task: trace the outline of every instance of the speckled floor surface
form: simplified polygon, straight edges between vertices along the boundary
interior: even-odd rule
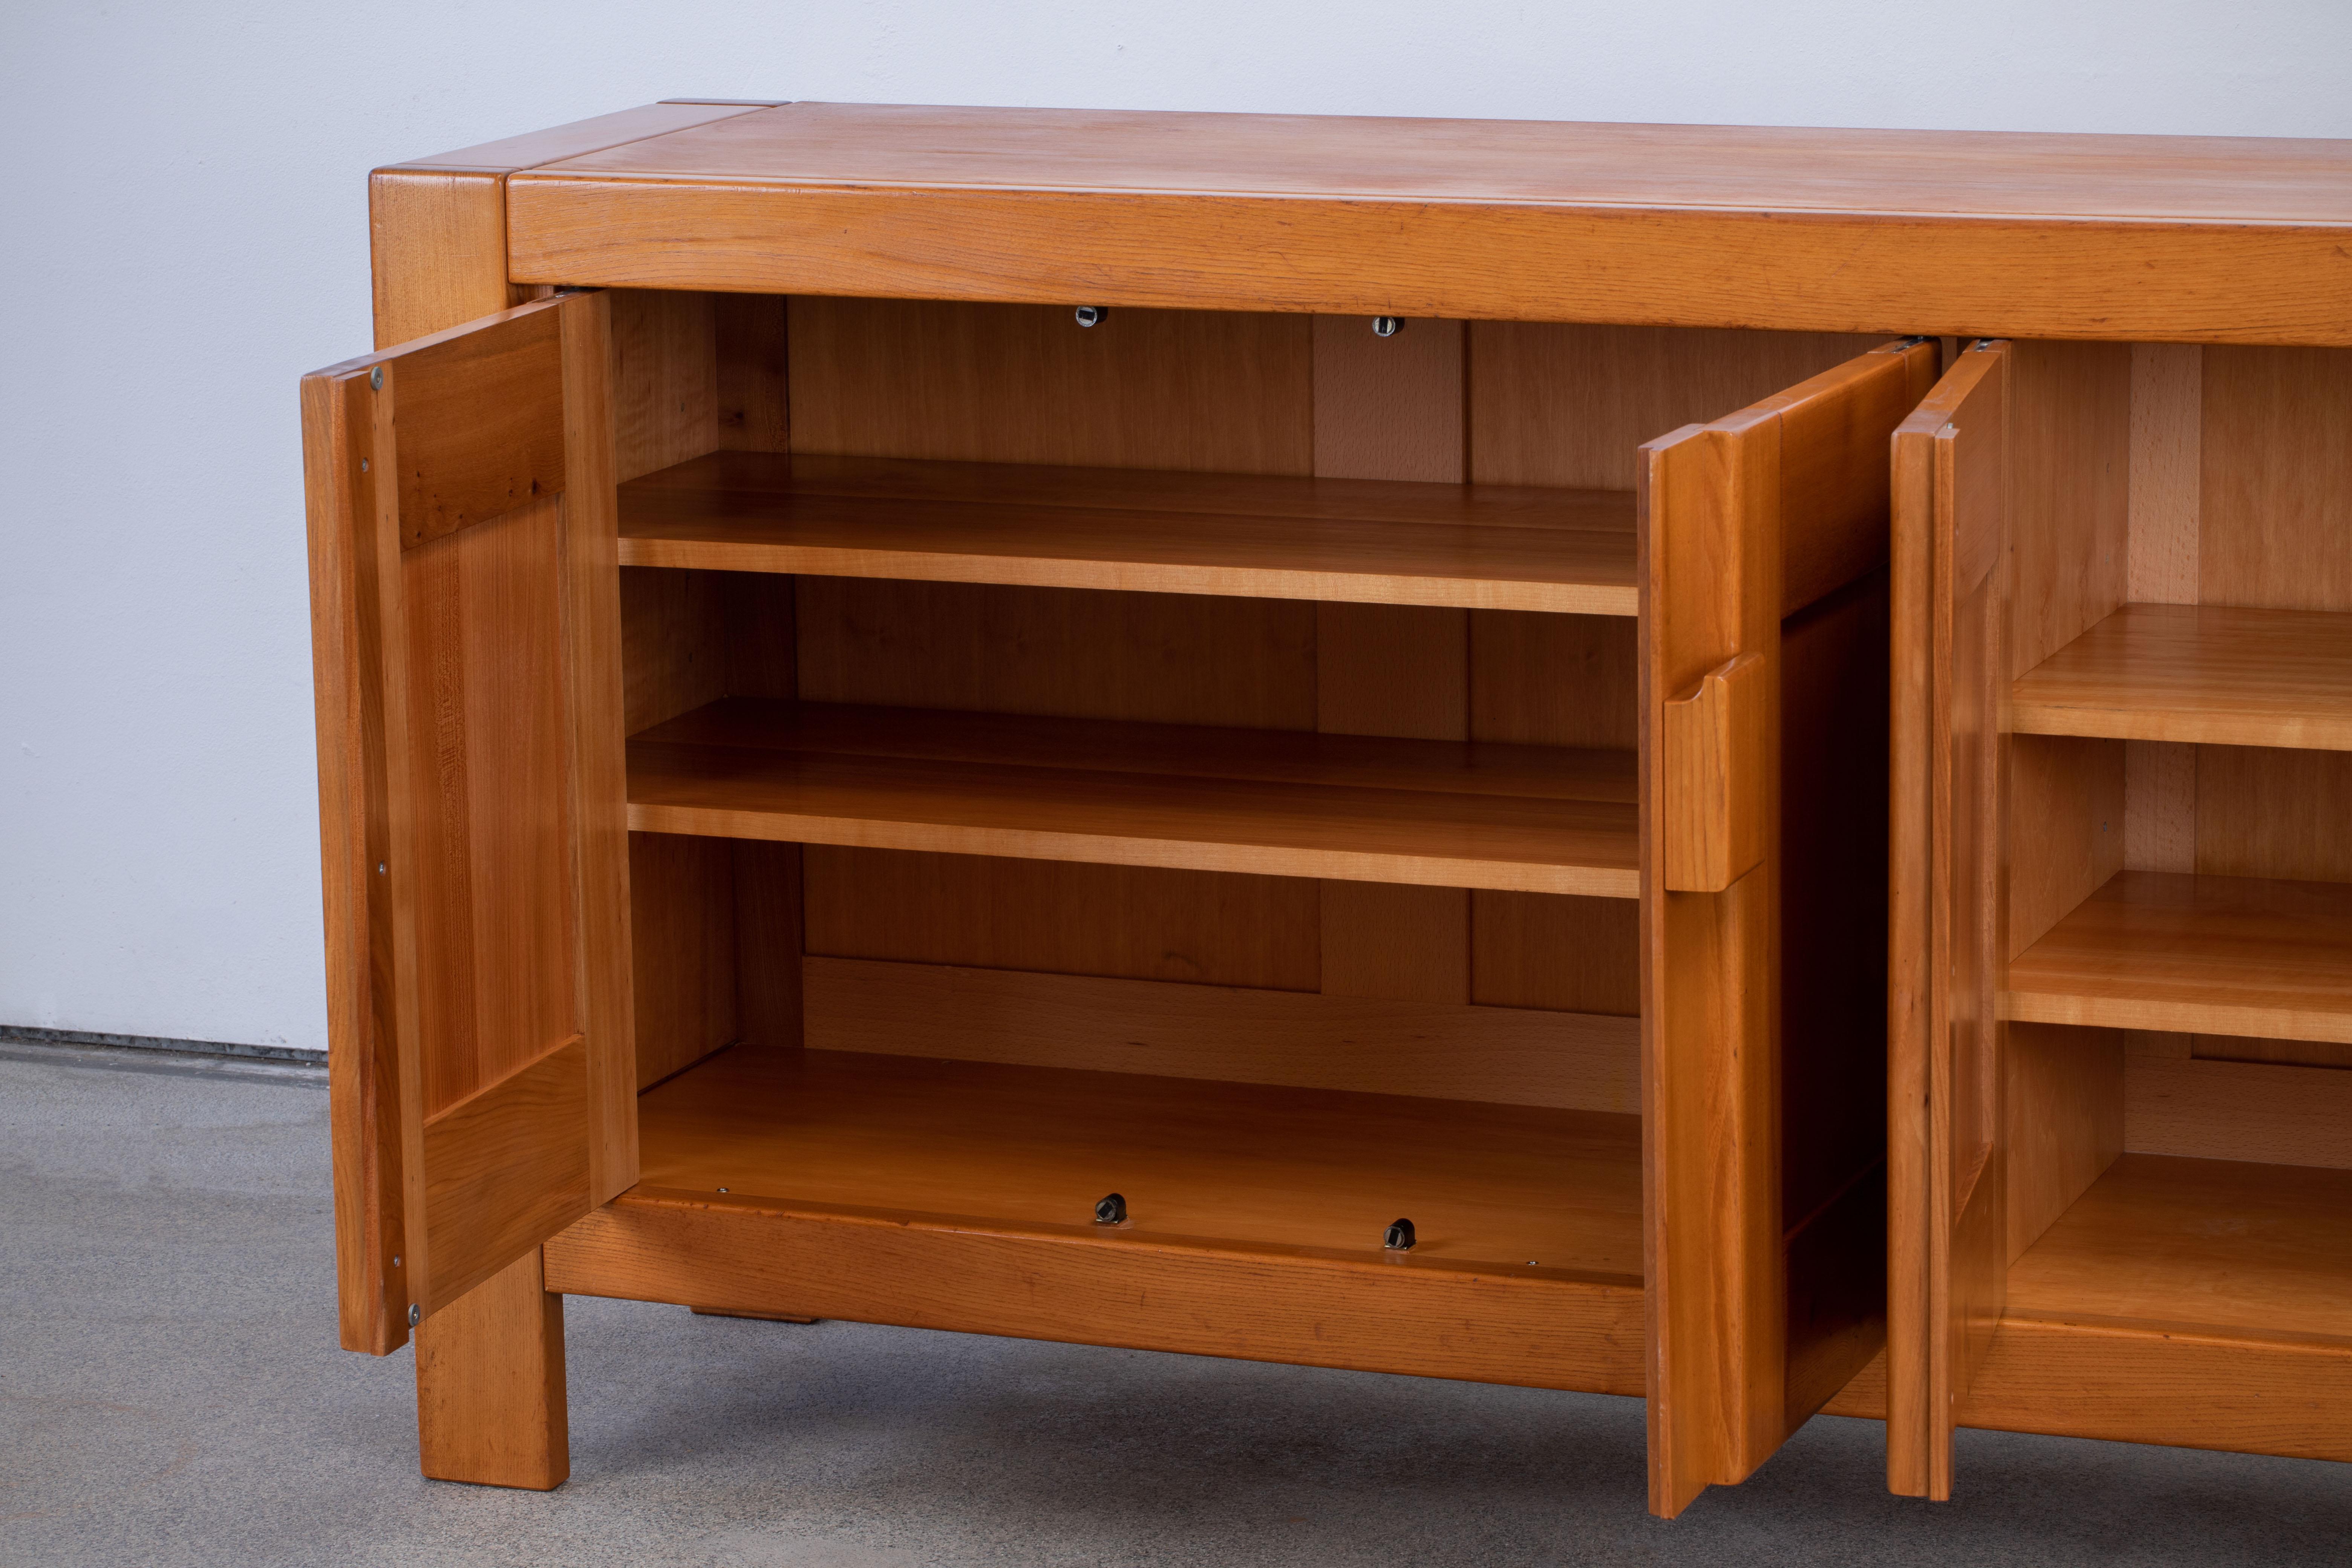
[[[1714,1489],[1673,1524],[1643,1515],[1638,1402],[824,1322],[810,1327],[695,1317],[681,1309],[575,1299],[567,1305],[573,1479],[547,1496],[431,1483],[417,1477],[409,1354],[374,1361],[334,1348],[325,1091],[314,1081],[26,1048],[0,1050],[0,1565],[629,1564],[655,1568],[913,1568],[934,1564],[1642,1564],[2344,1563],[2352,1558],[2352,1467],[1988,1434],[1960,1434],[1963,1498],[1937,1507],[1886,1496],[1875,1424],[1817,1419],[1745,1487]]]

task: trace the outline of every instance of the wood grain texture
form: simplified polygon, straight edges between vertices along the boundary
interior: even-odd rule
[[[2130,492],[2132,353],[2126,345],[2093,342],[2021,342],[2012,345],[2011,610],[2013,626],[2011,675],[2022,675],[2119,608],[2126,600]]]
[[[2135,343],[2131,350],[2130,431],[2126,593],[2135,602],[2176,605],[2198,602],[2202,405],[2201,392],[2202,348],[2195,344]]]
[[[807,952],[814,955],[1292,991],[1318,988],[1318,883],[1297,879],[1053,861],[1026,861],[811,845],[806,847]]]
[[[2011,964],[2003,1008],[2012,1019],[2086,1026],[2352,1042],[2352,889],[2335,884],[2123,871]]]
[[[804,1018],[802,973],[805,923],[803,852],[800,845],[740,841],[731,845],[734,900],[736,1004],[741,1039],[751,1046],[790,1049],[803,1043]]]
[[[2200,504],[2199,600],[2205,604],[2336,611],[2352,610],[2352,556],[2342,548],[2352,510],[2352,352],[2312,348],[2245,350],[2215,347],[2205,354],[2200,440],[2203,461]],[[2343,341],[2314,335],[2307,342]]]
[[[520,304],[525,291],[508,281],[505,187],[498,172],[389,168],[376,171],[369,179],[369,203],[374,347],[383,351]]]
[[[625,492],[626,564],[1051,587],[1621,615],[1633,613],[1629,497],[1572,491],[1533,505],[1517,492],[1486,510],[1475,490],[1452,508],[1464,521],[1434,522],[1346,520],[1328,500],[1299,519],[1285,515],[1285,503],[1308,493],[1297,481],[1225,480],[1215,504],[1202,510],[1176,510],[1209,485],[1152,487],[1169,511],[1025,499],[1005,475],[986,500],[906,499],[885,479],[866,491],[839,478],[804,490],[789,458],[727,452],[698,459]],[[1481,510],[1541,510],[1559,527],[1482,524]],[[1367,510],[1433,510],[1463,491],[1386,506],[1371,497]]]
[[[1767,722],[1774,705],[1762,690],[1769,668],[1761,655],[1743,654],[1704,676],[1692,694],[1666,701],[1663,708],[1664,766],[1658,810],[1664,844],[1665,887],[1674,891],[1720,892],[1757,865],[1765,854],[1763,771],[1767,756]]]
[[[1304,318],[1234,311],[1120,310],[1092,330],[1076,326],[1069,306],[962,305],[913,298],[814,298],[814,291],[790,291],[792,445],[797,453],[1262,474],[1308,474],[1312,468],[1310,322]]]
[[[398,456],[386,463],[396,478],[398,526],[402,546],[408,549],[563,492],[567,465],[561,311],[518,311],[487,328],[452,331],[404,346],[384,371],[399,384],[393,388]]]
[[[408,161],[399,168],[469,170],[501,174],[615,148],[625,143],[695,127],[757,109],[779,107],[772,101],[723,103],[694,100],[668,100]]]
[[[421,1470],[429,1479],[540,1490],[558,1488],[569,1476],[568,1426],[562,1296],[546,1289],[540,1250],[534,1247],[418,1329],[416,1335],[416,1376]]]
[[[1688,325],[2231,341],[2345,342],[2341,144],[2166,138],[2021,138],[1966,134],[792,104],[512,177],[509,262],[518,279],[822,293],[977,298],[1530,320],[1612,319]]]
[[[730,693],[727,608],[729,580],[723,574],[686,570],[630,567],[619,572],[619,599],[623,646],[625,730],[633,735]]]
[[[410,1245],[427,1269],[409,1269],[418,1306],[429,1318],[595,1205],[591,1188],[590,1139],[583,1133],[590,1116],[589,1052],[584,1037],[575,1036],[425,1120],[415,1146],[421,1180],[412,1217]]]
[[[1979,1365],[2000,1312],[2005,1268],[2008,1163],[1999,1007],[2007,892],[2008,743],[2001,709],[2012,626],[2007,571],[2014,531],[2016,354],[2008,342],[1976,342],[1894,434],[1894,700],[1890,853],[1889,1172],[1891,1221],[1888,1306],[1889,1488],[1901,1494],[1950,1497],[1952,1411]]]
[[[2343,803],[2352,796],[2352,753],[2242,747],[2205,747],[2199,750],[2196,805],[2196,869],[2200,874],[2352,883],[2352,819]]]
[[[2124,1072],[2122,1146],[2134,1152],[2292,1166],[2352,1169],[2352,1074],[2339,1068],[2205,1059],[2144,1047],[2130,1049]]]
[[[1087,1227],[1008,1226],[928,1216],[645,1189],[597,1212],[550,1245],[551,1279],[564,1292],[1010,1336],[1638,1395],[1642,1333],[1639,1282],[1528,1268],[1520,1278],[1460,1271],[1436,1262],[1309,1258],[1243,1247],[1106,1244]]]
[[[741,1038],[737,1008],[738,954],[733,847],[723,840],[633,832],[629,837],[629,882],[635,1021],[635,1090],[648,1088],[712,1051]]]
[[[1684,328],[1507,321],[1478,321],[1469,328],[1470,478],[1479,482],[1631,490],[1636,482],[1638,447],[1660,433],[1760,402],[1836,365],[1872,345],[1865,339],[1836,334],[1688,330]]]
[[[1316,710],[1315,610],[1304,602],[799,577],[794,580],[800,695],[805,700],[1087,718],[1305,730],[1313,727]]]
[[[711,300],[718,378],[717,443],[722,449],[763,452],[790,451],[788,300],[772,295],[720,294]]]
[[[1472,957],[1470,1000],[1478,1005],[1633,1016],[1640,1013],[1640,931],[1639,910],[1621,900],[1480,890],[1471,893]]]
[[[2117,1032],[2011,1023],[2004,1032],[2002,1105],[2006,1134],[2007,1189],[2006,1250],[2000,1262],[2003,1269],[2042,1236],[2126,1147],[2126,1042]]]
[[[371,888],[389,852],[373,484],[365,467],[373,445],[363,380],[318,376],[302,383],[303,446],[318,742],[321,868],[340,1338],[344,1349],[386,1354],[405,1342],[406,1286],[395,1259],[404,1257],[399,1068],[390,995],[379,980],[390,962],[390,904]]]
[[[2021,678],[2012,690],[2016,725],[2022,731],[2226,745],[2352,750],[2352,617],[2336,613],[2183,605],[2126,605]]]
[[[2191,873],[2195,869],[2198,750],[2190,744],[2152,742],[2128,742],[2125,748],[2125,867],[2133,869]]]
[[[1470,1100],[1633,1115],[1638,1111],[1638,1029],[1634,1019],[1286,991],[811,957],[805,966],[809,1047]]]
[[[723,1053],[644,1098],[648,1188],[831,1207],[960,1218],[983,1226],[1068,1234],[1113,1248],[1129,1244],[1255,1247],[1381,1265],[1384,1228],[1401,1214],[1413,1217],[1422,1238],[1405,1262],[1517,1280],[1548,1269],[1639,1287],[1638,1124],[1629,1116],[1531,1107],[824,1050],[777,1052],[745,1048]],[[1095,1200],[1115,1189],[1128,1198],[1129,1221],[1098,1228],[1091,1222]]]
[[[1465,322],[1438,320],[1411,321],[1391,337],[1378,337],[1364,316],[1318,316],[1312,326],[1314,472],[1319,477],[1461,483],[1468,479],[1465,436]]]
[[[607,291],[612,316],[611,383],[614,392],[614,463],[616,479],[623,483],[709,453],[719,442],[719,356],[712,296],[692,292],[623,289]]]
[[[1437,742],[957,715],[936,712],[761,704],[734,699],[633,739],[630,824],[636,829],[892,848],[1621,897],[1635,895],[1632,814],[1622,753],[1476,748]]]
[[[2010,742],[2010,844],[2024,851],[2010,856],[2007,945],[2012,960],[2123,868],[2126,840],[2125,742],[2015,734]]]

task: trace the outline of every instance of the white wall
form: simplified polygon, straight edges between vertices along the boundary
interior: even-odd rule
[[[369,346],[363,173],[371,166],[671,96],[2352,137],[2352,0],[1979,0],[1965,5],[1731,0],[1318,5],[1307,0],[729,3],[242,0],[208,5],[0,0],[0,1024],[314,1047],[325,1043],[296,377]]]

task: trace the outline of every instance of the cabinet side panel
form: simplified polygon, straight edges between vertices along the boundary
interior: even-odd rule
[[[2198,511],[2198,603],[2352,612],[2352,552],[2343,542],[2352,529],[2352,351],[2341,349],[2212,347],[2204,352],[2201,432],[2202,479]]]
[[[383,350],[521,303],[523,291],[507,281],[505,178],[496,173],[383,169],[370,176],[370,214],[375,347]]]

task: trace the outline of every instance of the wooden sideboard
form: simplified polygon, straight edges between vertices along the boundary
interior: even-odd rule
[[[1948,1496],[1954,1423],[2346,1458],[2352,1442],[2352,144],[677,101],[375,171],[370,186],[377,351],[304,379],[343,1343],[383,1354],[415,1338],[427,1475],[544,1489],[566,1477],[562,1295],[609,1295],[753,1317],[819,1316],[1646,1396],[1653,1509],[1744,1478],[1818,1410],[1886,1416],[1895,1489]]]

